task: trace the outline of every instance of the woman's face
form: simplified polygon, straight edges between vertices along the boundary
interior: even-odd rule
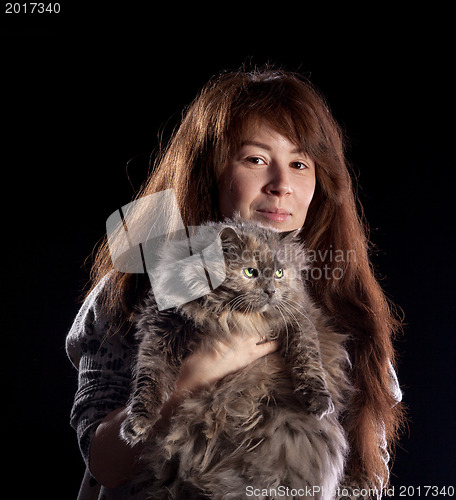
[[[242,218],[259,221],[285,232],[302,227],[315,189],[315,162],[285,137],[266,125],[262,125],[250,136],[244,138],[239,149],[230,160],[222,175],[219,190],[219,207],[223,217],[232,217],[235,212],[239,212]]]

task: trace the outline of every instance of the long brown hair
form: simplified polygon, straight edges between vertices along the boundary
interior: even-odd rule
[[[154,172],[139,191],[136,198],[170,188],[174,189],[185,225],[197,225],[208,220],[218,220],[218,180],[228,160],[238,146],[245,131],[263,121],[298,145],[316,162],[316,190],[308,212],[302,236],[314,257],[314,268],[326,269],[324,277],[310,278],[312,294],[317,302],[330,316],[338,327],[350,335],[349,350],[353,366],[351,375],[356,391],[344,421],[351,447],[347,473],[354,478],[375,485],[387,482],[388,474],[379,445],[380,437],[384,431],[390,451],[396,440],[403,410],[391,394],[389,364],[396,365],[392,337],[400,325],[374,274],[369,258],[369,242],[357,202],[345,156],[343,133],[331,114],[325,100],[309,81],[298,74],[268,68],[260,70],[227,72],[212,78],[187,109],[180,124],[163,153],[157,159]],[[145,277],[113,271],[109,274],[106,288],[106,304],[114,312],[128,317],[145,286]],[[100,247],[92,268],[92,286],[96,285],[113,268],[106,240]],[[327,258],[337,253],[341,258]]]

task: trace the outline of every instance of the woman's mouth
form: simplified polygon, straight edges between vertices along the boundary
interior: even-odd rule
[[[256,211],[263,217],[269,220],[277,222],[284,222],[288,221],[291,217],[291,213],[289,211],[282,209],[260,209]]]

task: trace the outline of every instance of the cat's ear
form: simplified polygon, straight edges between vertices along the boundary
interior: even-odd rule
[[[219,235],[222,242],[224,248],[241,248],[243,243],[242,239],[234,228],[229,226],[226,226],[220,230]]]
[[[299,236],[302,232],[303,228],[301,227],[300,229],[282,232],[280,233],[281,241],[284,242],[288,242],[297,241],[299,240]]]

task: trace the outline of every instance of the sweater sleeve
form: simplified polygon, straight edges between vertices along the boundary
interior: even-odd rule
[[[390,456],[388,450],[388,445],[384,425],[379,430],[378,434],[380,454],[384,463],[387,476],[386,481],[375,488],[371,488],[366,480],[363,484],[353,480],[348,477],[344,477],[335,495],[335,500],[382,500],[383,489],[389,483],[390,471]],[[394,406],[402,401],[403,396],[395,369],[389,360],[388,370],[389,380],[389,386],[390,392],[395,401]],[[369,493],[366,495],[362,495],[363,490]]]
[[[91,440],[98,425],[104,417],[114,410],[127,404],[130,390],[134,343],[127,340],[125,329],[110,321],[100,306],[100,293],[104,280],[91,292],[81,307],[67,336],[66,343],[67,353],[72,363],[78,370],[78,388],[76,392],[70,418],[70,424],[76,430],[80,449],[87,466]],[[132,335],[131,331],[128,336]]]

